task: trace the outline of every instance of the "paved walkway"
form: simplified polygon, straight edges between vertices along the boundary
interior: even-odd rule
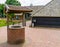
[[[25,39],[26,39],[24,44],[14,45],[7,44],[7,32],[6,27],[1,27],[0,30],[0,47],[60,47],[60,29],[52,28],[42,28],[44,27],[37,28],[33,28],[26,26],[25,29]],[[28,22],[27,24],[29,25],[31,23]]]

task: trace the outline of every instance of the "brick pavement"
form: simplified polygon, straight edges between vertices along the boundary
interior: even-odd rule
[[[33,28],[26,26],[25,29],[25,39],[26,39],[24,44],[15,45],[11,45],[6,43],[7,41],[7,34],[6,36],[7,32],[6,27],[0,27],[0,47],[60,47],[60,29],[54,28],[42,28],[44,27],[37,28]],[[30,24],[29,22],[28,25]]]

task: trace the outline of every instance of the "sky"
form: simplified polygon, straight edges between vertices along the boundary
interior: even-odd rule
[[[33,4],[34,6],[37,5],[45,5],[52,0],[18,0],[21,4],[23,6],[30,6],[30,4]],[[0,3],[3,3],[7,0],[0,0]]]

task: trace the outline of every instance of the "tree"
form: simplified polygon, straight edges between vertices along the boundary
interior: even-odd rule
[[[4,4],[0,4],[0,17],[4,17]]]
[[[6,0],[5,4],[10,5],[12,5],[21,6],[20,2],[16,0]],[[10,14],[12,18],[13,14],[13,13]]]
[[[21,6],[20,2],[16,0],[6,0],[5,4],[10,5],[12,5]],[[10,13],[9,16],[10,19],[12,23],[14,24],[14,22],[12,22],[12,18],[14,15],[14,13]]]
[[[16,0],[6,0],[6,2],[5,3],[9,5],[12,5],[21,6],[20,2]]]

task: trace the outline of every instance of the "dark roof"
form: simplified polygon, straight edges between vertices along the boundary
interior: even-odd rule
[[[24,6],[18,6],[8,5],[5,7],[7,11],[8,8],[8,13],[15,13],[26,12],[32,12],[32,10]]]

